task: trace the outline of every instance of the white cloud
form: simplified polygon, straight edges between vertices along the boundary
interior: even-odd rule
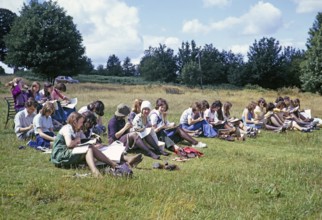
[[[183,23],[182,31],[186,33],[207,33],[211,28],[206,25],[202,24],[198,19],[194,19]]]
[[[203,0],[203,5],[206,7],[223,7],[231,4],[231,0]]]
[[[242,23],[242,20],[238,18],[234,17],[229,17],[221,21],[212,23],[211,25],[210,23],[210,28],[213,30],[222,30],[227,29],[236,25]]]
[[[8,66],[0,61],[0,65],[5,71],[5,73],[12,74],[13,72],[13,68],[8,67]]]
[[[86,55],[91,58],[95,65],[101,64],[105,65],[107,60],[110,55],[114,54],[122,60],[127,56],[131,57],[135,57],[142,53],[143,49],[143,41],[138,31],[139,20],[137,8],[128,6],[123,2],[115,0],[81,0],[77,1],[63,0],[57,0],[59,5],[67,11],[67,14],[73,17],[78,29],[81,33],[86,47]]]
[[[144,46],[144,50],[145,50],[149,49],[150,45],[152,47],[159,47],[160,44],[165,44],[167,48],[172,49],[174,50],[174,54],[176,54],[178,52],[178,48],[181,47],[181,43],[182,43],[179,38],[173,37],[155,36],[151,36],[147,35],[143,37]],[[139,63],[144,54],[142,49],[142,53],[136,57],[130,60],[134,64],[139,64]]]
[[[26,3],[28,1],[24,0],[26,1],[20,0],[10,0],[12,1],[4,0],[0,0],[0,6],[1,8],[5,8],[17,14],[18,14],[22,7],[24,2]]]
[[[268,34],[274,33],[277,30],[282,27],[283,22],[282,21],[282,14],[280,10],[269,3],[265,3],[261,1],[254,6],[252,6],[249,12],[242,16],[243,24],[244,22],[245,26],[243,29],[243,33],[247,35]]]
[[[284,38],[286,39],[281,39],[280,41],[280,45],[284,47],[288,47],[288,46],[299,49],[304,49],[305,51],[306,47],[306,42],[304,41],[297,41],[292,38]]]
[[[242,44],[244,45],[233,45],[228,49],[231,50],[234,54],[238,54],[238,53],[243,55],[244,57],[247,56],[247,53],[249,49],[250,45],[246,44]]]
[[[294,0],[294,1],[297,5],[296,12],[299,13],[301,13],[318,12],[322,10],[322,1],[320,0]]]
[[[152,47],[159,47],[160,44],[164,44],[168,47],[166,48],[170,48],[174,50],[175,50],[180,47],[182,42],[177,38],[175,37],[154,36],[147,36],[149,35],[145,36],[144,37],[144,48],[147,49],[151,46]]]
[[[274,33],[283,26],[282,15],[281,11],[273,5],[269,3],[265,3],[261,1],[255,5],[250,8],[249,12],[239,17],[228,17],[221,21],[215,22],[208,24],[204,24],[197,19],[186,21],[183,25],[182,31],[186,33],[207,33],[214,30],[234,29],[235,33],[241,32],[242,34],[249,35],[270,34]]]

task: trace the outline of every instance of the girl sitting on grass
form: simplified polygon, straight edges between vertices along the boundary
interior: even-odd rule
[[[6,86],[10,86],[11,88],[11,92],[14,99],[14,107],[16,112],[18,112],[24,109],[25,109],[25,104],[30,96],[29,97],[29,93],[25,90],[29,88],[25,85],[25,84],[22,78],[18,77],[17,77],[13,79],[13,80],[6,84]]]
[[[133,130],[152,147],[157,154],[161,154],[168,157],[169,153],[159,148],[157,137],[152,126],[151,121],[149,116],[151,109],[151,103],[148,101],[143,101],[141,105],[141,112],[135,116],[134,120],[133,121]]]
[[[104,115],[104,111],[105,107],[103,102],[99,100],[97,100],[91,103],[86,106],[81,107],[78,111],[78,112],[82,114],[89,111],[90,112],[95,113],[97,118],[97,122],[95,126],[92,128],[93,132],[99,135],[104,133],[105,131],[106,133],[106,127],[103,125],[102,118]]]
[[[81,142],[80,131],[83,125],[84,120],[84,116],[76,112],[72,112],[69,116],[67,120],[67,124],[62,127],[58,133],[56,139],[54,143],[52,152],[51,156],[51,160],[55,165],[62,166],[68,166],[81,164],[84,162],[86,162],[90,169],[94,177],[101,177],[101,174],[97,168],[95,164],[94,158],[108,165],[114,169],[117,167],[117,164],[108,158],[98,149],[90,145],[86,153],[84,154],[72,154],[72,149],[78,146]]]
[[[141,99],[135,99],[130,113],[128,117],[128,121],[132,123],[134,118],[135,118],[136,115],[140,113],[140,111],[141,105],[143,100]]]
[[[180,119],[180,125],[183,129],[185,131],[190,134],[195,135],[193,136],[198,136],[202,133],[203,129],[203,125],[208,123],[201,117],[201,113],[200,112],[203,108],[203,104],[202,106],[201,102],[193,102],[191,106],[182,113]]]
[[[159,159],[160,157],[161,156],[155,154],[143,141],[139,135],[135,132],[130,132],[130,130],[133,126],[131,122],[130,121],[126,121],[126,117],[128,116],[130,112],[130,108],[126,105],[122,103],[118,105],[113,117],[109,120],[108,125],[108,138],[109,144],[111,144],[115,141],[119,141],[122,142],[125,147],[125,151],[137,149],[141,149],[151,157],[154,159]]]
[[[182,140],[185,140],[192,144],[192,147],[201,148],[206,147],[206,144],[199,142],[193,138],[187,133],[179,126],[175,126],[175,124],[174,123],[170,123],[167,119],[168,104],[166,100],[162,98],[158,98],[160,99],[157,99],[155,109],[151,111],[150,115],[152,127],[153,127],[159,139],[160,140],[164,142],[167,149],[171,149],[175,151],[175,152],[179,150],[180,148],[176,143]]]
[[[54,104],[50,102],[46,102],[43,107],[40,111],[34,118],[33,120],[34,130],[36,137],[37,146],[45,147],[46,148],[50,148],[50,147],[55,139],[55,135],[53,131],[53,124],[51,116],[54,113],[55,109]]]

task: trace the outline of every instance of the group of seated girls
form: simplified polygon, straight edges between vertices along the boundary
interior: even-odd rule
[[[229,141],[238,140],[245,140],[245,136],[252,137],[256,137],[259,132],[259,129],[264,129],[279,132],[284,132],[287,130],[298,130],[304,132],[310,132],[315,129],[319,129],[322,124],[322,120],[318,118],[313,118],[309,115],[305,114],[303,110],[300,109],[300,100],[297,98],[293,100],[286,96],[284,98],[279,97],[274,104],[271,102],[267,104],[264,98],[260,98],[257,102],[250,102],[243,111],[241,119],[232,117],[230,113],[232,106],[232,102],[225,102],[223,105],[220,100],[214,101],[211,105],[205,100],[192,103],[192,105],[182,113],[180,120],[181,128],[188,133],[197,136],[206,132],[205,130],[210,124],[216,132],[218,137]]]
[[[313,118],[300,109],[300,100],[297,98],[292,100],[287,96],[283,97],[278,97],[274,103],[272,102],[266,103],[265,99],[261,98],[255,103],[253,102],[249,103],[247,107],[243,110],[243,118],[245,126],[252,127],[258,129],[263,128],[269,130],[280,132],[283,132],[287,130],[296,130],[304,132],[311,132],[321,126],[321,119],[317,118]]]
[[[86,154],[74,155],[71,150],[79,145],[82,141],[90,139],[107,131],[108,135],[108,145],[116,141],[120,142],[125,146],[125,150],[120,159],[123,163],[133,167],[143,160],[142,155],[138,154],[133,157],[126,156],[127,152],[139,149],[149,156],[154,159],[160,159],[160,155],[166,156],[170,155],[165,149],[176,152],[181,150],[177,143],[181,141],[188,142],[192,147],[201,148],[208,146],[194,138],[212,131],[217,136],[226,140],[245,140],[246,135],[257,134],[259,129],[273,130],[279,132],[287,130],[299,130],[305,132],[309,132],[321,125],[321,118],[308,118],[301,112],[299,99],[290,100],[289,97],[278,98],[275,103],[268,103],[262,98],[256,102],[252,102],[243,110],[242,119],[232,117],[230,113],[232,105],[229,101],[222,104],[220,100],[214,101],[211,105],[205,100],[193,103],[190,107],[183,111],[178,126],[173,122],[168,121],[169,104],[165,99],[161,98],[156,99],[154,108],[148,100],[135,99],[131,110],[127,105],[122,103],[117,106],[114,115],[108,122],[108,129],[103,125],[102,118],[104,114],[104,103],[99,100],[92,102],[76,111],[58,113],[56,102],[51,102],[54,100],[58,101],[69,100],[63,93],[67,90],[65,84],[57,84],[54,88],[51,83],[45,83],[42,91],[38,82],[33,82],[30,89],[25,86],[22,78],[16,78],[10,82],[12,94],[15,100],[15,108],[17,112],[15,119],[15,132],[20,140],[32,139],[34,135],[36,139],[29,142],[29,146],[52,148],[51,160],[55,165],[66,166],[86,162],[95,176],[101,176],[94,164],[94,158],[107,164],[115,170],[120,167],[98,150],[104,145],[98,142],[90,147]],[[60,121],[60,129],[55,134],[55,120],[60,117],[65,118]],[[164,147],[159,145],[160,141],[164,142]],[[60,113],[64,116],[56,116]]]

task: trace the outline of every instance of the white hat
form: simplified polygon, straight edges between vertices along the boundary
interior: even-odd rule
[[[145,108],[149,108],[151,111],[151,103],[148,101],[143,101],[141,105],[141,111]]]

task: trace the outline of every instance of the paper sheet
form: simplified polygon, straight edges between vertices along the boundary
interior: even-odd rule
[[[64,103],[64,101],[61,102],[61,106],[64,107],[72,109],[75,108],[76,104],[77,106],[78,100],[77,98],[71,98],[73,99],[69,99],[69,103],[67,104],[68,103]]]

